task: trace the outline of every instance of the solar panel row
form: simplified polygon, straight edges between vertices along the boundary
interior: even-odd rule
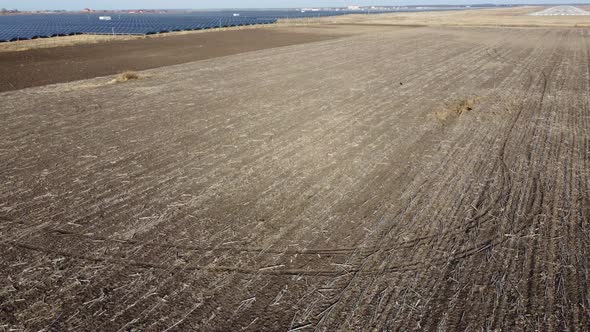
[[[0,42],[81,34],[133,34],[137,35],[152,34],[174,31],[181,31],[260,24],[271,24],[282,18],[298,18],[341,15],[347,12],[306,12],[248,11],[246,12],[217,12],[185,14],[51,14],[0,16]],[[110,16],[111,20],[100,20],[99,16]]]

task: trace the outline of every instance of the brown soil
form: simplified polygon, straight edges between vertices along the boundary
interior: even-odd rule
[[[334,34],[324,30],[320,32],[298,32],[296,26],[292,28],[267,28],[236,30],[214,31],[204,33],[178,34],[158,38],[154,38],[114,41],[100,43],[10,52],[0,52],[0,91],[6,91],[110,75],[126,70],[142,70],[183,63],[257,50],[325,40],[344,36],[340,34]]]
[[[590,29],[460,28],[417,28],[389,31],[245,53],[141,72],[139,80],[109,84],[106,78],[7,92],[0,94],[0,330],[53,331],[465,331],[544,331],[587,330],[590,320],[588,260],[590,256],[590,98]],[[435,114],[446,109],[463,109],[442,125]],[[142,61],[150,62],[150,54],[140,53]]]

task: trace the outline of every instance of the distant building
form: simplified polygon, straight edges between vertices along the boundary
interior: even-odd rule
[[[346,8],[349,10],[361,10],[361,7],[357,5],[351,5]]]

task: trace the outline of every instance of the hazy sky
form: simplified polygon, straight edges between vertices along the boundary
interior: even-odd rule
[[[48,9],[60,9],[75,10],[87,7],[95,9],[125,9],[142,8],[146,9],[157,8],[251,8],[275,8],[286,7],[293,8],[318,6],[329,7],[340,7],[353,4],[358,5],[399,5],[416,4],[420,5],[427,4],[455,4],[488,3],[506,4],[513,3],[566,3],[572,1],[548,0],[436,0],[380,0],[375,1],[365,0],[246,0],[130,0],[55,0],[51,1],[43,0],[22,0],[14,1],[0,0],[0,7],[11,9],[29,10]],[[590,3],[590,1],[577,1],[579,2]]]

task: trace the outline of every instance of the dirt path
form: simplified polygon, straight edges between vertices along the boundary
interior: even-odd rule
[[[103,79],[1,93],[0,169],[0,328],[75,330],[347,331],[356,330],[583,330],[589,325],[588,280],[590,193],[590,104],[589,29],[451,28],[418,28],[356,36],[247,53],[147,71],[141,80],[123,84],[109,84]]]

